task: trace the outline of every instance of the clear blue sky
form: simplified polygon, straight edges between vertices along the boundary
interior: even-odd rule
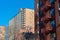
[[[0,25],[8,26],[8,20],[18,13],[19,8],[27,8],[34,9],[34,0],[0,0]]]
[[[25,8],[34,9],[34,0],[0,0],[0,25],[6,26],[7,29],[8,27],[8,22],[11,18],[17,14],[19,9],[21,8]],[[6,38],[8,37],[7,35],[5,40],[9,40]],[[6,33],[7,33],[7,32],[6,31]]]

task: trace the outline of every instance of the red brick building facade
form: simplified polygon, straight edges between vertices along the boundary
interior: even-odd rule
[[[34,40],[60,40],[59,36],[60,38],[60,32],[59,34],[60,30],[59,31],[60,27],[57,26],[60,26],[59,23],[59,17],[58,4],[59,3],[58,0],[35,0],[35,10],[34,8],[35,12],[35,34],[36,38],[35,36],[36,39]]]

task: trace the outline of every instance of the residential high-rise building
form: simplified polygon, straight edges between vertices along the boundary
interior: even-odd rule
[[[18,31],[18,33],[28,32],[28,31],[34,33],[34,10],[28,9],[25,8],[25,9],[21,9],[20,12],[18,15],[20,14],[21,15],[21,23],[22,25],[21,25],[21,28],[20,31]],[[21,39],[18,37],[21,36],[21,34],[18,35],[17,33],[18,36],[17,36],[17,39]],[[18,18],[18,19],[20,19]],[[21,14],[20,13],[21,13]],[[24,38],[24,37],[23,37]],[[21,40],[22,40],[22,39]],[[25,39],[24,40],[25,40]]]
[[[5,40],[6,29],[5,26],[0,26],[0,40]]]
[[[25,10],[24,17],[24,26],[26,29],[27,30],[32,29],[30,31],[34,33],[34,10],[28,9],[23,9]]]
[[[15,27],[14,18],[9,21],[8,32],[8,40],[14,40],[14,29]]]
[[[26,31],[27,28],[31,28],[31,30],[29,30],[34,33],[34,10],[31,9],[27,9],[27,8],[22,8],[19,10],[18,14],[15,16],[15,26],[16,26],[16,30],[18,30],[18,29],[22,29],[22,30]],[[23,31],[20,31],[23,32]],[[25,30],[24,29],[25,29]]]
[[[14,16],[10,21],[9,19],[9,27],[8,36],[9,38],[7,39],[11,40],[18,39],[16,37],[20,31],[20,33],[27,32],[28,30],[33,33],[34,33],[34,10],[25,8],[21,8],[18,13],[18,14]]]

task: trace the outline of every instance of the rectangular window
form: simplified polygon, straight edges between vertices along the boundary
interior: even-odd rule
[[[39,7],[41,7],[43,5],[42,0],[39,0]]]
[[[55,11],[56,10],[52,9],[50,10],[50,14],[53,18],[55,14],[54,10]]]
[[[60,15],[60,7],[58,11],[59,11],[59,17]]]
[[[56,26],[55,20],[51,21],[50,23],[52,27],[53,28],[57,27]]]
[[[49,0],[50,4],[54,3],[54,0]]]
[[[58,3],[58,8],[60,11],[60,3]]]
[[[39,17],[42,17],[43,16],[43,12],[41,11],[39,11]]]

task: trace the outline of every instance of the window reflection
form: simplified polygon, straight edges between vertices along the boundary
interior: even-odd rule
[[[43,5],[42,0],[39,0],[39,6],[41,7]]]
[[[49,1],[51,5],[54,1],[55,0],[49,0]]]
[[[54,28],[55,26],[55,21],[54,20],[50,22],[52,27]]]
[[[54,9],[51,9],[50,12],[50,14],[53,18],[54,14]]]

